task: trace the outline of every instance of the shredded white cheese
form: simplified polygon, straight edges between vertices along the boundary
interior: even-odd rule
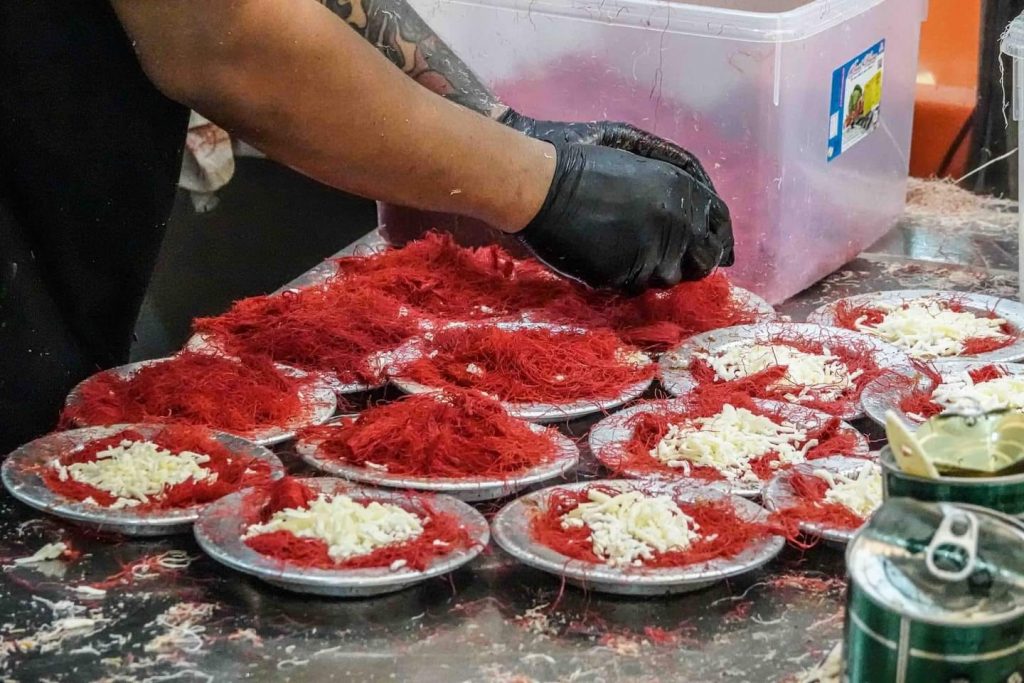
[[[592,488],[588,494],[589,502],[583,503],[562,517],[563,529],[589,527],[594,553],[605,558],[609,566],[641,566],[644,559],[651,559],[656,551],[660,553],[688,548],[698,536],[696,525],[669,496],[648,496],[639,491],[629,491],[614,496]]]
[[[17,558],[13,561],[15,565],[23,565],[36,564],[60,558],[67,549],[67,545],[62,541],[48,543],[44,545],[33,554],[25,557]]]
[[[932,400],[947,410],[955,412],[972,411],[978,408],[985,412],[1004,409],[1024,411],[1024,375],[1010,375],[975,384],[968,371],[963,371],[947,378],[933,391]]]
[[[635,349],[631,350],[624,348],[616,349],[615,358],[618,362],[632,367],[641,368],[648,366],[652,362],[650,357],[642,351]]]
[[[373,501],[364,505],[344,495],[321,494],[304,509],[288,508],[278,511],[266,523],[249,526],[242,538],[247,538],[276,531],[287,531],[300,538],[319,539],[328,545],[328,556],[338,562],[369,553],[378,548],[414,539],[423,533],[423,521],[416,515],[396,505]]]
[[[109,508],[118,509],[136,506],[148,502],[167,488],[189,481],[215,481],[218,474],[201,466],[210,460],[208,455],[185,451],[175,454],[149,441],[134,441],[124,440],[118,445],[98,452],[94,461],[77,463],[65,466],[56,460],[53,465],[61,481],[72,480],[86,484],[107,492],[118,498]]]
[[[720,379],[727,380],[741,379],[775,366],[787,366],[786,376],[776,385],[782,388],[789,386],[800,387],[800,393],[785,395],[786,399],[793,402],[802,402],[814,399],[833,400],[840,398],[843,392],[854,386],[854,381],[863,374],[863,370],[852,371],[825,346],[822,354],[807,353],[783,344],[774,345],[749,342],[733,345],[716,355],[698,351],[695,356],[704,359],[712,368]]]
[[[681,424],[671,424],[666,434],[650,452],[651,456],[671,467],[689,470],[689,466],[706,466],[716,468],[727,480],[754,482],[760,480],[751,468],[751,461],[772,452],[778,453],[779,458],[772,466],[777,467],[803,462],[808,451],[818,445],[818,439],[809,439],[806,431],[784,421],[780,425],[766,417],[757,415],[745,409],[726,404],[719,413],[711,417],[697,419]]]
[[[867,518],[881,505],[883,496],[881,470],[877,464],[868,462],[858,469],[843,474],[821,469],[814,470],[813,475],[829,483],[829,488],[825,495],[825,502],[839,504],[862,518]]]
[[[930,358],[956,356],[964,354],[966,340],[977,338],[1006,340],[1008,336],[1000,328],[1007,322],[1000,318],[986,318],[966,310],[960,311],[949,310],[948,302],[933,298],[923,298],[899,304],[878,304],[872,306],[886,312],[883,320],[876,325],[866,323],[866,315],[854,323],[857,330],[878,337],[903,349],[916,358]]]

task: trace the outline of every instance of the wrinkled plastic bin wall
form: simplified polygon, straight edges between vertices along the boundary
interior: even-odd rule
[[[449,0],[412,0],[417,11],[507,103],[530,116],[566,120],[622,119],[672,139],[698,154],[732,211],[737,239],[737,263],[730,273],[736,282],[778,303],[827,275],[885,234],[903,211],[910,144],[920,23],[925,17],[926,0],[887,0],[839,25],[802,40],[787,42],[749,42],[721,36],[728,29],[707,23],[707,36],[665,31],[670,15],[694,10],[654,0],[646,6],[645,27],[611,24],[616,18],[606,3],[566,3],[561,14],[547,14],[524,0],[501,6]],[[829,164],[827,159],[832,72],[882,39],[886,40],[881,123],[873,133]],[[394,235],[404,212],[382,207],[381,217]],[[435,215],[420,224],[440,223]]]

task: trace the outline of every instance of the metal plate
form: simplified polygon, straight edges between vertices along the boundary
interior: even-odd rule
[[[606,468],[611,469],[615,450],[624,448],[633,437],[635,430],[628,425],[635,415],[651,412],[683,412],[687,408],[684,397],[672,400],[643,402],[625,409],[600,421],[590,430],[589,443],[591,452]],[[718,481],[710,482],[706,480],[689,476],[639,470],[623,469],[618,476],[640,479],[661,479],[672,482],[688,483],[694,486],[705,486],[712,484],[730,493],[748,498],[756,498],[761,494],[764,483]],[[781,411],[789,423],[799,426],[817,426],[832,419],[830,415],[802,406],[774,401],[755,399],[756,405],[764,409]],[[856,435],[857,445],[850,455],[867,455],[870,451],[868,440],[849,424],[842,422],[842,428]]]
[[[915,372],[910,358],[900,350],[874,337],[838,328],[824,328],[816,324],[784,323],[764,323],[726,328],[695,336],[663,355],[660,361],[660,380],[663,387],[673,396],[681,396],[697,389],[698,385],[689,369],[689,362],[696,350],[711,353],[722,352],[731,346],[764,340],[785,333],[816,341],[826,337],[831,341],[863,344],[873,349],[875,362],[880,367],[902,375],[913,376]],[[852,404],[850,409],[837,416],[844,420],[851,421],[864,416],[858,401]]]
[[[1009,323],[1018,337],[1017,341],[1010,346],[981,354],[943,357],[929,360],[950,360],[955,358],[985,361],[989,363],[1008,362],[1024,359],[1024,337],[1020,337],[1024,330],[1024,304],[1013,300],[965,292],[921,289],[923,290],[905,290],[883,291],[853,296],[819,307],[808,316],[808,322],[828,326],[836,326],[835,310],[840,303],[847,302],[855,307],[876,304],[903,304],[917,299],[930,297],[947,300],[954,299],[963,303],[967,311],[976,313],[992,311]]]
[[[54,461],[92,441],[110,436],[127,429],[133,429],[150,438],[160,433],[164,425],[149,425],[122,424],[112,426],[90,427],[46,435],[17,449],[6,458],[0,471],[4,486],[17,499],[34,508],[82,525],[133,536],[154,536],[188,532],[204,506],[200,505],[181,509],[140,511],[129,509],[115,510],[70,499],[55,492],[44,483],[39,473]],[[284,475],[284,469],[279,459],[267,449],[233,435],[210,431],[212,436],[234,453],[266,462],[271,466],[275,480]]]
[[[647,491],[669,494],[679,500],[691,501],[728,499],[735,507],[738,515],[746,521],[766,521],[768,512],[754,503],[743,498],[707,488],[699,488],[663,482],[641,482],[633,480],[599,480],[556,486],[529,494],[512,502],[503,508],[493,520],[492,529],[495,540],[503,549],[522,563],[564,578],[566,582],[591,590],[626,595],[660,595],[695,591],[725,579],[753,571],[772,560],[783,548],[784,540],[776,535],[758,542],[735,557],[717,559],[687,567],[650,569],[641,567],[619,568],[569,558],[535,541],[530,532],[530,521],[536,510],[543,510],[550,493],[556,489],[577,491],[596,485],[614,486],[626,490],[641,488]]]
[[[304,409],[304,414],[285,425],[255,430],[249,433],[239,433],[235,435],[263,446],[275,445],[294,438],[295,432],[305,426],[322,424],[333,415],[337,407],[337,399],[335,393],[322,379],[316,378],[312,383],[299,391],[299,397]],[[95,378],[105,373],[114,373],[123,378],[129,378],[142,368],[151,365],[166,362],[172,358],[162,358],[128,364],[104,371],[84,380],[71,390],[65,402],[65,407],[78,403],[82,388]],[[279,364],[276,366],[284,373],[298,377],[305,377],[307,373]],[[77,426],[89,426],[80,423],[76,421]]]
[[[766,508],[773,511],[784,509],[798,502],[798,498],[790,485],[790,472],[779,472],[764,489],[763,503]],[[842,473],[857,470],[864,466],[866,460],[841,456],[833,456],[797,465],[792,469],[809,475],[815,470],[823,469],[831,472]],[[814,537],[819,537],[828,542],[839,545],[846,545],[858,531],[826,527],[819,524],[800,522],[799,527],[804,533]]]
[[[431,578],[446,574],[469,562],[482,552],[489,540],[488,524],[482,515],[464,503],[448,496],[407,493],[359,487],[343,480],[331,478],[301,479],[305,485],[323,493],[354,496],[361,499],[401,505],[414,512],[423,512],[417,501],[426,500],[439,512],[451,513],[460,519],[476,544],[468,549],[458,550],[437,558],[423,572],[405,568],[393,571],[386,567],[330,570],[295,566],[269,558],[246,545],[241,537],[251,520],[244,519],[241,511],[244,497],[251,495],[267,497],[270,492],[248,489],[223,498],[205,509],[194,528],[197,541],[205,552],[224,565],[290,591],[336,597],[363,597],[398,591]]]
[[[894,411],[912,430],[916,430],[920,423],[910,417],[900,409],[900,404],[906,397],[919,390],[930,390],[931,381],[921,373],[915,373],[914,378],[906,383],[897,383],[890,380],[878,379],[866,385],[862,394],[862,403],[866,414],[872,421],[881,426],[885,427],[885,416],[888,411]],[[970,370],[992,365],[997,365],[1013,375],[1024,375],[1024,364],[1012,363],[995,363],[988,361],[951,360],[934,362],[933,365],[945,381],[954,375]]]
[[[501,402],[510,415],[528,421],[542,424],[566,421],[598,412],[605,412],[622,405],[643,395],[653,382],[653,377],[624,388],[618,396],[604,399],[584,399],[560,404]],[[390,374],[392,383],[406,393],[413,394],[437,392],[440,388],[427,386],[401,376],[401,366],[422,357],[426,340],[417,337],[404,345],[392,355]],[[528,329],[548,329],[556,331],[586,332],[583,328],[524,321],[502,321],[490,323],[474,321],[473,325],[491,325],[505,330]],[[471,323],[456,322],[445,325],[442,329],[466,327]]]
[[[327,474],[368,485],[399,489],[443,493],[466,502],[477,502],[497,499],[511,495],[525,488],[563,475],[575,467],[579,459],[579,450],[573,441],[557,431],[534,424],[524,423],[533,431],[550,435],[556,447],[556,454],[553,460],[505,478],[466,477],[462,478],[436,478],[404,475],[392,475],[385,472],[343,463],[331,458],[319,456],[318,445],[300,440],[295,447],[296,453],[309,465]]]
[[[754,324],[774,321],[779,318],[779,314],[771,304],[761,297],[750,291],[732,284],[732,295],[734,300],[743,306],[743,308],[752,312],[757,316],[757,320]]]
[[[372,391],[381,388],[386,384],[386,379],[374,384],[369,384],[358,382],[345,382],[333,371],[317,370],[315,374],[322,378],[325,384],[331,388],[336,394],[341,395]],[[208,335],[202,334],[194,334],[186,343],[185,349],[201,353],[211,353],[226,357],[230,357],[223,347]],[[381,354],[373,354],[367,361],[368,365],[383,372],[383,368],[378,358]]]

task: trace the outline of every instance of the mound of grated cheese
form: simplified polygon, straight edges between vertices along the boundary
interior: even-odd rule
[[[589,502],[583,503],[562,517],[562,528],[590,528],[594,554],[605,558],[609,566],[641,566],[644,559],[651,559],[654,554],[687,549],[698,537],[696,523],[668,496],[648,496],[639,491],[628,491],[614,496],[592,488],[588,493]]]
[[[189,451],[185,451],[175,454],[149,441],[134,441],[124,440],[117,446],[98,452],[94,461],[76,463],[66,466],[57,461],[53,465],[61,481],[73,480],[107,492],[118,498],[109,508],[118,509],[136,506],[150,502],[150,498],[162,493],[165,489],[189,481],[215,481],[218,474],[201,466],[210,460],[209,456]]]
[[[704,466],[716,468],[728,481],[757,482],[759,477],[751,470],[751,461],[772,452],[778,453],[779,459],[772,466],[777,467],[803,462],[808,450],[818,445],[818,439],[808,439],[807,432],[785,421],[779,424],[766,417],[757,415],[745,409],[726,404],[718,414],[705,418],[700,418],[681,424],[672,424],[665,435],[650,452],[651,456],[673,468],[679,468],[687,475],[691,466]]]
[[[1005,340],[1009,337],[1000,328],[1007,322],[1003,319],[981,317],[969,311],[954,311],[949,309],[947,303],[933,298],[923,298],[900,304],[880,304],[874,307],[885,311],[884,319],[876,325],[865,324],[866,315],[854,323],[857,330],[878,337],[903,349],[916,358],[932,358],[962,355],[965,351],[965,342],[970,339],[980,338]]]
[[[879,465],[868,462],[858,469],[843,473],[838,473],[820,469],[814,470],[813,475],[829,483],[829,488],[825,495],[824,502],[839,504],[862,518],[867,518],[881,505],[883,496],[881,472]]]
[[[1009,375],[976,384],[968,372],[964,371],[949,377],[933,391],[931,400],[949,411],[956,412],[974,411],[979,408],[986,412],[1004,409],[1024,411],[1024,375]],[[923,417],[919,415],[910,416],[923,422]]]
[[[344,495],[321,494],[304,509],[288,508],[275,512],[266,523],[253,525],[248,528],[242,539],[277,531],[288,531],[297,537],[322,540],[328,547],[328,556],[340,562],[356,556],[368,554],[378,548],[414,539],[423,533],[423,521],[416,515],[396,505],[374,501],[364,504]]]
[[[705,360],[720,378],[727,381],[746,377],[776,366],[787,366],[786,377],[777,385],[783,388],[787,386],[801,387],[799,393],[785,395],[786,399],[793,402],[805,401],[814,398],[825,400],[837,400],[864,371],[859,369],[851,373],[848,367],[825,346],[822,354],[807,353],[783,344],[774,345],[749,342],[733,345],[717,354],[698,352],[694,355]]]

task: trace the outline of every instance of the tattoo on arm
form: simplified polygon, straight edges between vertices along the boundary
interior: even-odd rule
[[[430,28],[405,0],[318,0],[346,22],[397,66],[423,86],[461,105],[491,117],[499,117],[506,109],[499,100]]]

